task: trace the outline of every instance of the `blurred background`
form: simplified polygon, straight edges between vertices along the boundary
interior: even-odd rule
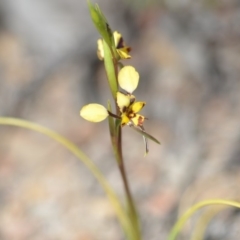
[[[133,65],[140,74],[140,82],[135,94],[138,99],[148,102],[142,113],[150,119],[145,122],[146,131],[161,141],[161,146],[149,141],[150,153],[144,158],[144,145],[141,136],[127,127],[123,129],[123,149],[131,188],[137,204],[142,223],[144,239],[155,240],[165,240],[178,215],[200,200],[218,198],[240,200],[240,16],[240,2],[236,0],[201,0],[197,1],[185,0],[146,1],[142,0],[97,0],[108,20],[112,29],[120,31],[123,35],[126,43],[132,47],[132,59],[123,63]],[[60,133],[78,145],[100,168],[119,195],[123,196],[122,185],[112,152],[106,121],[96,124],[90,123],[78,117],[81,106],[91,102],[97,102],[105,105],[110,96],[102,62],[96,58],[96,42],[99,36],[90,19],[86,1],[74,0],[0,0],[0,115],[21,118],[39,123]],[[36,133],[14,127],[0,126],[0,240],[120,240],[124,239],[112,208],[99,184],[81,162],[56,143],[46,137]],[[240,216],[239,211],[229,208],[218,213],[219,209],[207,209],[203,212],[205,220],[214,217],[208,226],[204,240],[240,240]],[[194,217],[186,226],[182,233],[182,239],[189,239],[197,221]]]

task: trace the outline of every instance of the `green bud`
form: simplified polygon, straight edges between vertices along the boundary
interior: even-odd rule
[[[96,28],[102,37],[111,49],[112,46],[114,46],[114,41],[112,32],[106,19],[102,12],[97,4],[94,5],[88,0],[88,5],[91,17],[94,24]]]

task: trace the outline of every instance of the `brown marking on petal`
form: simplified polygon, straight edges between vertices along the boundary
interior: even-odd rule
[[[129,94],[130,96],[130,105],[132,105],[135,101],[135,97],[132,96],[134,95]]]
[[[131,111],[128,115],[129,118],[133,118],[136,117],[136,114],[132,112]]]
[[[131,51],[131,47],[127,47],[124,41],[122,35],[121,38],[120,38],[118,43],[116,47],[116,49],[118,49],[125,48],[128,53]],[[127,57],[130,58],[132,57]]]
[[[139,116],[138,121],[138,126],[142,127],[144,122],[144,120],[145,118],[141,116]]]
[[[122,109],[122,113],[126,112],[127,108],[125,105]]]
[[[116,47],[118,49],[120,49],[124,47],[124,42],[122,36],[119,40],[119,41]]]

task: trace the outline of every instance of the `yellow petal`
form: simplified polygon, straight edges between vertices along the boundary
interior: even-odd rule
[[[123,112],[129,107],[131,98],[129,95],[126,95],[120,92],[117,92],[117,104],[121,112]]]
[[[127,47],[125,47],[123,48],[117,49],[117,53],[118,53],[121,59],[130,59],[131,57],[129,54],[129,49],[131,48]]]
[[[120,43],[120,41],[122,37],[122,36],[119,32],[115,31],[114,30],[113,36],[114,36],[115,45],[117,48],[119,41]]]
[[[126,114],[124,114],[126,113],[122,114],[121,119],[122,117],[121,124],[123,126],[129,123],[130,121],[130,120]]]
[[[80,111],[80,116],[84,118],[86,120],[93,122],[99,122],[104,120],[109,115],[107,109],[103,106],[99,104],[87,104],[89,105],[85,105]]]
[[[132,112],[136,113],[140,111],[145,105],[147,103],[143,102],[136,102],[132,104],[131,107]]]
[[[102,39],[99,39],[97,42],[98,50],[97,51],[97,55],[100,60],[103,60],[104,59],[104,55],[103,44]]]
[[[136,116],[130,120],[132,121],[134,125],[138,126],[142,126],[145,119],[145,117],[139,114],[136,114]]]
[[[139,75],[137,71],[136,71],[134,67],[130,66],[125,66],[119,71],[118,78],[119,83],[120,87],[129,93],[131,93],[137,88],[139,80]]]
[[[119,32],[115,31],[113,34],[116,48],[116,50],[118,54],[121,59],[128,59],[132,57],[129,54],[129,53],[131,50],[131,48],[127,46],[126,46],[121,34]]]

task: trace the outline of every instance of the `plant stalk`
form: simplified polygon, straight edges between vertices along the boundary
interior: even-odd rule
[[[119,158],[120,160],[118,163],[119,170],[122,178],[125,194],[127,202],[127,212],[131,220],[132,224],[132,226],[136,235],[136,240],[140,240],[141,238],[141,233],[139,225],[138,216],[133,198],[131,192],[127,176],[124,162],[122,152],[122,130],[120,125],[117,130],[118,132],[117,136],[118,136],[117,146]]]

